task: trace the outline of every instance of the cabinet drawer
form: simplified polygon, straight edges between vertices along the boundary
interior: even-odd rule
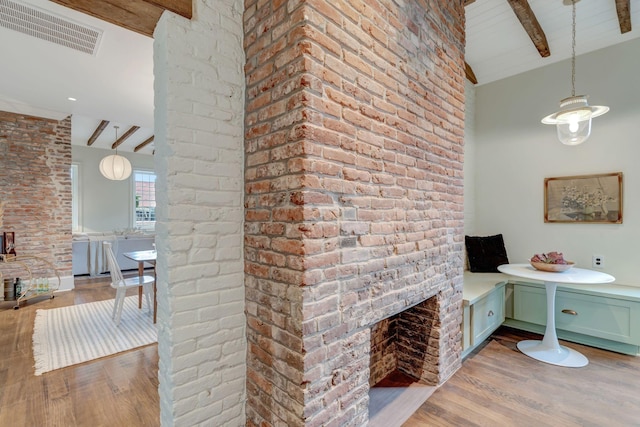
[[[638,328],[640,319],[640,304],[631,301],[577,294],[559,291],[556,297],[556,324],[557,328],[626,343],[640,344],[640,329]]]
[[[476,345],[488,336],[504,322],[504,300],[505,290],[504,286],[500,286],[485,297],[479,300],[470,307],[471,315],[471,334],[472,345]]]
[[[569,331],[629,344],[640,344],[640,303],[632,301],[600,296],[588,295],[558,290],[556,296],[556,308],[555,313],[557,329]],[[542,325],[546,325],[546,294],[544,288],[516,285],[514,295],[514,318],[520,320]]]

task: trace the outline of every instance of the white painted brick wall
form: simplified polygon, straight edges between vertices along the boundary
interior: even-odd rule
[[[154,32],[155,96],[155,128],[158,216],[157,232],[158,266],[160,418],[162,426],[241,426],[245,424],[246,350],[243,275],[243,178],[244,52],[242,42],[242,0],[195,0],[194,18],[190,21],[166,11]]]

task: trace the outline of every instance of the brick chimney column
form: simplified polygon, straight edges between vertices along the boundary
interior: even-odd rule
[[[247,359],[247,424],[301,426],[366,425],[368,417],[370,326],[436,295],[432,309],[440,317],[429,345],[434,351],[433,379],[440,384],[459,366],[463,243],[464,16],[463,3],[419,0],[395,1],[246,0],[245,4],[246,104],[245,127],[245,278],[248,350]]]

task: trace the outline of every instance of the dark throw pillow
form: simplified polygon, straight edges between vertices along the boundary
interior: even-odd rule
[[[465,236],[465,243],[469,265],[470,272],[498,272],[497,267],[500,265],[509,263],[504,243],[502,234],[484,237],[476,236]]]

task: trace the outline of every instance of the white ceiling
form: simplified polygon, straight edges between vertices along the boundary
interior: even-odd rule
[[[466,14],[466,61],[472,68],[480,85],[488,83],[563,60],[571,58],[571,42],[572,6],[563,4],[563,0],[529,0],[529,4],[545,34],[551,53],[549,57],[542,58],[506,0],[477,0],[465,8]],[[614,0],[583,0],[576,3],[576,56],[635,38],[640,37],[640,0],[630,1],[632,30],[621,35]],[[576,72],[579,78],[580,63],[578,58],[576,64]],[[570,77],[570,68],[566,71]]]
[[[103,31],[103,35],[96,55],[91,55],[0,27],[0,110],[60,119],[72,114],[72,144],[84,145],[103,118],[111,122],[93,147],[109,148],[115,139],[114,125],[119,126],[118,135],[122,135],[131,125],[142,127],[118,148],[123,151],[130,151],[153,134],[153,43],[152,39],[45,0],[12,0],[40,8]],[[569,58],[571,54],[571,6],[563,6],[563,0],[528,0],[547,38],[551,52],[551,57],[542,59],[506,0],[477,0],[466,8],[466,61],[472,68],[481,85]],[[640,0],[631,0],[632,31],[620,35],[614,0],[582,0],[577,5],[577,55],[639,37],[640,33],[633,27],[640,26]],[[140,152],[151,154],[153,148],[151,144]],[[75,97],[77,101],[69,101],[67,97]]]
[[[0,110],[58,119],[72,115],[72,144],[86,146],[87,141],[103,118],[111,122],[93,146],[108,149],[115,140],[115,125],[119,126],[118,133],[119,137],[133,125],[141,127],[117,149],[131,152],[135,146],[153,135],[153,39],[45,0],[11,0],[17,3],[21,3],[36,7],[103,31],[102,37],[95,56],[8,29],[0,27]],[[154,150],[151,144],[139,152],[149,154]],[[75,102],[69,101],[68,97],[77,98]]]

